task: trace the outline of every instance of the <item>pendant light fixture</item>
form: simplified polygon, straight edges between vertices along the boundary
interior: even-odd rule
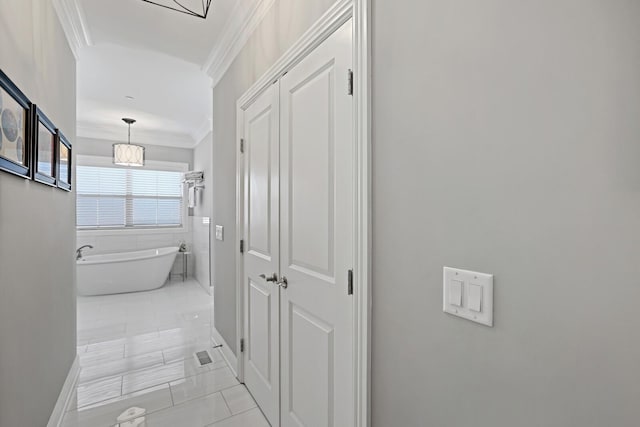
[[[145,156],[145,147],[131,143],[131,125],[137,121],[130,118],[125,118],[121,119],[128,125],[128,144],[118,143],[113,144],[113,163],[122,166],[135,166],[137,167],[144,166]]]
[[[162,7],[196,17],[206,19],[212,0],[152,0],[142,0],[142,1]]]

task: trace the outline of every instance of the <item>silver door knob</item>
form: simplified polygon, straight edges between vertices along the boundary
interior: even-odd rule
[[[275,273],[272,274],[272,275],[268,277],[264,274],[260,274],[260,277],[264,279],[268,282],[278,282],[277,274]]]
[[[278,282],[277,283],[281,288],[286,289],[288,286],[288,282],[286,276],[282,276],[282,279]]]

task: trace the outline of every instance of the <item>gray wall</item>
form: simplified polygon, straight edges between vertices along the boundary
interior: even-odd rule
[[[469,0],[373,1],[373,426],[530,426],[633,427],[640,423],[640,345],[637,316],[640,288],[640,2],[616,0],[473,1]],[[484,327],[442,313],[442,267],[446,265],[495,274],[495,328]]]
[[[0,172],[0,426],[45,426],[76,354],[75,264],[74,259],[75,231],[74,224],[75,212],[74,193],[69,193]],[[71,140],[75,142],[75,61],[50,2],[23,0],[1,0],[0,5],[0,67],[47,115]]]
[[[225,226],[225,241],[215,241],[213,251],[215,255],[213,261],[214,281],[215,326],[235,354],[236,335],[235,244],[236,190],[235,186],[236,148],[236,101],[328,8],[334,2],[330,0],[316,0],[312,2],[289,0],[276,0],[270,11],[251,37],[223,78],[213,90],[213,223]]]
[[[389,1],[373,0],[373,30],[373,426],[582,426],[635,426],[640,418],[640,343],[633,318],[640,295],[640,142],[640,2],[616,0],[469,1],[465,0]],[[215,242],[216,327],[233,348],[235,331],[235,101],[322,12],[331,2],[281,2],[276,6],[214,91],[214,221],[226,227],[226,242]],[[484,327],[441,313],[442,266],[446,265],[495,274],[495,328]]]
[[[198,144],[193,150],[193,170],[204,172],[204,181],[205,189],[199,193],[198,203],[193,211],[194,216],[211,216],[212,208],[213,181],[212,154],[212,147],[213,137],[212,133],[208,133]]]
[[[193,166],[193,149],[189,148],[183,148],[148,145],[145,144],[145,157],[147,160],[162,161],[169,161],[187,163]],[[114,141],[91,138],[78,137],[77,140],[76,154],[109,157],[113,157],[113,151],[112,144],[119,142],[126,142],[126,132],[121,141]]]
[[[212,285],[212,275],[211,266],[213,262],[213,251],[211,250],[212,242],[211,225],[212,199],[213,191],[212,146],[213,136],[210,131],[198,144],[194,149],[194,170],[200,171],[204,171],[204,189],[197,192],[198,197],[196,206],[193,210],[193,257],[195,261],[194,275],[198,282],[209,292]],[[208,217],[210,222],[204,221],[203,217]]]

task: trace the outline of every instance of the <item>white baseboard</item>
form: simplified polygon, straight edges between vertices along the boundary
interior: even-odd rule
[[[226,342],[214,326],[212,329],[212,339],[215,345],[222,345],[221,349],[223,357],[236,377],[237,375],[237,359],[229,347]]]
[[[47,427],[57,427],[61,426],[65,412],[68,408],[80,374],[80,366],[77,354],[67,376],[59,395],[55,406],[51,414]]]
[[[209,285],[205,282],[201,282],[195,275],[191,277],[195,280],[209,295],[213,295],[213,285]]]

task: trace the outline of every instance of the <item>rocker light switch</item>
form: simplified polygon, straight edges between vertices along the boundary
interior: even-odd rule
[[[223,241],[224,237],[223,230],[223,226],[219,225],[216,225],[215,236],[216,240]]]
[[[449,314],[464,318],[471,321],[489,326],[493,326],[493,275],[448,267],[444,267],[443,272],[443,311]]]
[[[449,304],[454,306],[461,307],[462,305],[462,295],[464,283],[460,281],[456,280],[451,280],[449,292]]]
[[[482,311],[482,287],[476,284],[470,283],[468,287],[469,290],[468,295],[468,307],[471,311],[480,312]]]

